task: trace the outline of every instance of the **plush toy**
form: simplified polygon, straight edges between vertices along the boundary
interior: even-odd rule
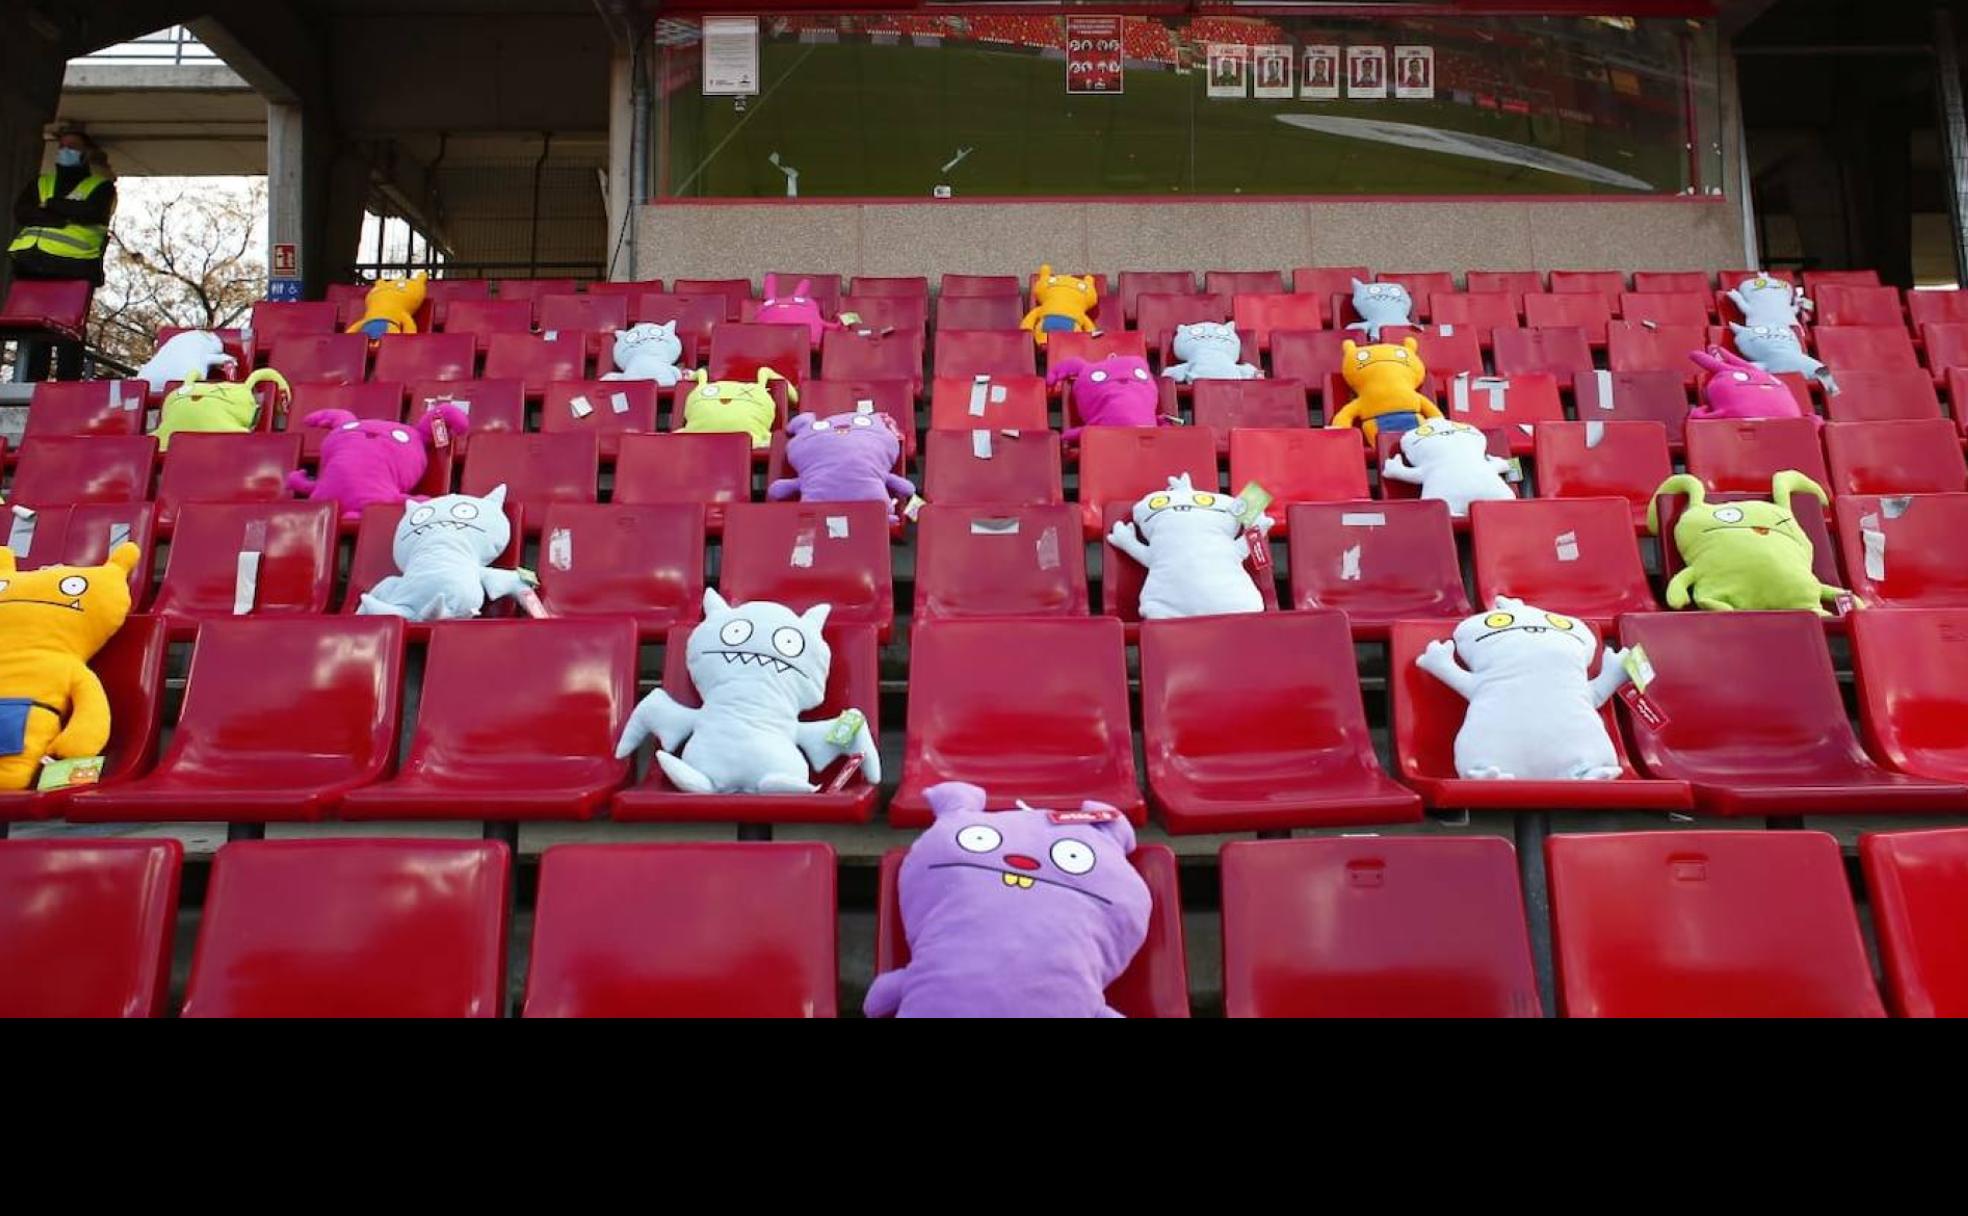
[[[892,471],[901,453],[901,434],[894,420],[885,413],[843,413],[819,420],[809,414],[797,414],[790,420],[785,456],[795,476],[773,481],[766,490],[769,502],[796,498],[809,502],[887,501],[894,519],[897,498],[905,502],[917,492],[913,483]]]
[[[1421,498],[1445,501],[1453,517],[1466,517],[1472,500],[1508,500],[1516,497],[1503,477],[1510,471],[1509,462],[1488,453],[1488,438],[1478,428],[1439,418],[1400,435],[1400,451],[1383,463],[1382,477],[1420,486]]]
[[[1342,343],[1342,377],[1356,396],[1329,419],[1328,428],[1342,428],[1358,424],[1369,445],[1375,443],[1380,430],[1398,433],[1416,429],[1424,420],[1443,418],[1439,409],[1427,396],[1417,391],[1428,375],[1415,338],[1409,336],[1401,346],[1383,344],[1361,347],[1349,339]]]
[[[814,347],[818,348],[828,328],[839,328],[839,322],[826,319],[818,301],[808,295],[811,285],[809,280],[800,278],[789,296],[779,294],[777,275],[767,274],[764,280],[764,298],[758,306],[753,319],[756,323],[767,324],[800,325],[808,329]]]
[[[1047,371],[1047,387],[1070,381],[1074,411],[1080,424],[1066,429],[1062,437],[1068,443],[1075,441],[1086,426],[1116,426],[1155,427],[1172,421],[1161,413],[1159,390],[1145,359],[1136,356],[1110,355],[1096,364],[1077,357],[1061,360]]]
[[[420,271],[408,279],[379,279],[366,294],[363,315],[345,331],[362,334],[373,341],[390,334],[414,334],[419,332],[414,317],[425,301],[427,275]]]
[[[1803,323],[1804,314],[1811,306],[1810,301],[1789,283],[1761,274],[1753,278],[1744,280],[1726,293],[1726,297],[1741,311],[1747,325],[1775,328],[1786,328]]]
[[[679,429],[681,433],[717,433],[740,432],[750,435],[754,448],[769,448],[778,410],[768,386],[773,379],[786,379],[769,368],[761,366],[755,382],[731,381],[709,381],[707,373],[700,369],[695,374],[697,387],[686,396],[683,404],[685,425]],[[788,399],[795,404],[798,400],[797,387],[787,382]]]
[[[1263,373],[1252,364],[1241,362],[1241,340],[1233,324],[1200,322],[1175,327],[1170,350],[1178,361],[1164,368],[1163,375],[1180,383],[1192,383],[1198,380],[1243,380],[1261,378]]]
[[[682,353],[682,344],[676,333],[676,320],[660,323],[642,323],[625,330],[614,331],[613,358],[617,369],[601,376],[604,381],[651,380],[666,388],[678,384],[683,374],[676,364]]]
[[[504,509],[506,488],[502,483],[482,499],[460,494],[407,503],[393,539],[392,554],[400,574],[382,579],[359,598],[359,615],[393,615],[419,622],[477,617],[488,600],[517,596],[531,584],[519,571],[487,566],[506,549],[511,539],[510,524]]]
[[[190,369],[184,382],[164,398],[160,410],[160,422],[154,433],[160,451],[168,450],[172,436],[182,433],[247,433],[255,427],[259,406],[253,391],[262,383],[272,383],[283,397],[289,393],[288,383],[278,371],[268,368],[254,372],[242,382],[204,382],[195,369]]]
[[[1602,652],[1591,631],[1579,621],[1499,595],[1488,612],[1465,618],[1454,630],[1453,641],[1436,639],[1416,659],[1416,665],[1469,702],[1453,748],[1456,771],[1464,779],[1531,780],[1615,780],[1621,775],[1618,757],[1599,711],[1627,680],[1623,651],[1606,645]],[[1586,678],[1596,652],[1602,660],[1598,676]]]
[[[1790,326],[1761,326],[1749,327],[1732,323],[1737,345],[1743,356],[1761,370],[1771,373],[1796,373],[1821,381],[1828,395],[1837,395],[1838,389],[1835,380],[1825,364],[1805,353],[1798,332]]]
[[[1364,283],[1355,278],[1352,282],[1352,302],[1355,313],[1362,319],[1347,325],[1346,329],[1363,331],[1371,341],[1379,343],[1383,328],[1393,326],[1412,326],[1413,299],[1404,285],[1394,282]]]
[[[202,380],[212,380],[214,368],[237,368],[236,360],[225,352],[222,341],[217,334],[200,330],[189,330],[175,335],[162,344],[138,370],[137,378],[148,382],[153,392],[164,393],[169,385],[195,376]]]
[[[110,737],[110,708],[104,688],[87,663],[125,622],[132,606],[129,578],[142,556],[137,545],[125,542],[113,548],[105,565],[93,567],[58,566],[27,572],[17,572],[13,550],[0,546],[0,790],[27,790],[37,784],[43,758],[70,759],[101,755]]]
[[[1131,520],[1117,520],[1108,538],[1112,546],[1147,569],[1138,604],[1142,620],[1263,611],[1262,594],[1243,564],[1250,551],[1238,518],[1244,509],[1243,499],[1194,489],[1188,473],[1169,478],[1167,490],[1150,493],[1134,505]],[[1274,521],[1260,513],[1251,526],[1266,536]]]
[[[1705,351],[1691,352],[1690,359],[1706,371],[1700,387],[1700,404],[1688,413],[1690,418],[1699,420],[1809,417],[1815,422],[1822,422],[1814,412],[1806,413],[1787,386],[1769,371],[1718,346],[1711,346]]]
[[[440,428],[446,444],[469,429],[469,416],[452,404],[432,403],[415,425],[379,419],[361,420],[345,409],[316,410],[302,419],[305,426],[331,429],[321,445],[319,478],[311,477],[299,469],[288,473],[286,488],[313,501],[337,501],[343,520],[358,520],[367,505],[379,502],[400,503],[423,480]]]
[[[1122,975],[1145,941],[1154,903],[1145,882],[1128,860],[1136,837],[1122,812],[1092,800],[1069,812],[1029,808],[987,813],[984,789],[951,781],[925,790],[935,821],[911,846],[898,874],[900,910],[911,957],[907,966],[876,976],[863,1003],[867,1017],[1121,1017],[1106,1002],[1105,990]]]
[[[1055,275],[1049,264],[1042,264],[1033,287],[1034,305],[1021,320],[1021,328],[1031,332],[1037,345],[1044,346],[1050,332],[1094,332],[1096,327],[1088,315],[1097,303],[1096,282],[1092,276]]]
[[[1702,483],[1688,474],[1671,475],[1655,492],[1655,497],[1684,492],[1691,500],[1674,525],[1673,542],[1684,564],[1667,585],[1666,601],[1670,608],[1685,608],[1690,602],[1704,610],[1805,610],[1831,616],[1822,605],[1850,592],[1819,583],[1814,572],[1812,542],[1796,522],[1789,505],[1793,493],[1809,492],[1822,503],[1830,502],[1824,490],[1800,472],[1785,469],[1772,478],[1772,501],[1749,500],[1709,506]],[[1649,504],[1649,533],[1660,535],[1657,504]]]
[[[823,702],[831,665],[831,651],[822,631],[832,605],[819,604],[800,615],[771,600],[730,605],[712,588],[704,593],[704,620],[690,632],[686,664],[703,707],[694,709],[680,705],[659,687],[634,710],[615,749],[619,759],[631,756],[644,739],[655,737],[660,745],[654,759],[676,790],[692,793],[811,793],[818,787],[808,779],[844,755],[861,756],[860,774],[870,785],[881,782],[880,757],[863,715],[854,709],[826,721],[804,722],[799,717]]]

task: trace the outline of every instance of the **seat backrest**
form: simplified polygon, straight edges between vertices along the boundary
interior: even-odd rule
[[[1299,427],[1261,430],[1242,426],[1229,433],[1229,485],[1232,493],[1240,493],[1246,485],[1254,481],[1273,497],[1274,506],[1268,509],[1275,519],[1283,516],[1283,509],[1295,503],[1368,499],[1369,495],[1363,448],[1353,430]]]
[[[458,299],[447,306],[442,332],[487,337],[495,333],[529,333],[533,331],[533,302],[525,299],[483,299]]]
[[[1522,297],[1527,294],[1539,293],[1545,290],[1543,274],[1538,271],[1495,271],[1469,270],[1465,276],[1466,290],[1471,293],[1506,292],[1513,298],[1513,307],[1520,310]]]
[[[1946,493],[1887,497],[1848,495],[1836,500],[1839,544],[1846,560],[1850,588],[1866,605],[1899,608],[1930,607],[1968,607],[1968,493]]]
[[[1470,611],[1446,503],[1436,500],[1298,504],[1289,508],[1289,569],[1293,604],[1300,609],[1331,608],[1346,612],[1357,637],[1384,637],[1391,621],[1414,617],[1462,618]]]
[[[1309,386],[1314,393],[1323,393],[1328,377],[1340,372],[1342,344],[1349,339],[1357,339],[1359,335],[1337,330],[1281,330],[1273,335],[1271,350],[1272,369],[1277,378],[1295,380]]]
[[[1955,289],[1938,291],[1915,290],[1906,294],[1906,305],[1911,325],[1918,330],[1931,323],[1968,322],[1968,293]]]
[[[1749,420],[1701,419],[1689,421],[1685,433],[1687,470],[1712,491],[1768,492],[1775,474],[1786,469],[1801,472],[1829,490],[1829,479],[1815,422],[1809,418],[1774,418]]]
[[[534,278],[504,278],[495,280],[499,299],[532,301],[547,295],[561,295],[575,293],[581,286],[573,277],[538,277]]]
[[[348,384],[363,381],[367,366],[368,340],[359,334],[327,334],[323,335],[291,335],[281,338],[272,345],[269,363],[291,382],[322,382]]]
[[[337,513],[335,502],[327,501],[256,504],[191,503],[184,508],[174,531],[165,573],[152,611],[161,615],[209,617],[243,615],[285,616],[322,613],[328,608],[335,573]],[[250,580],[243,574],[242,557],[257,553]]]
[[[1620,312],[1626,327],[1692,327],[1702,331],[1710,322],[1709,310],[1711,297],[1705,292],[1625,293],[1620,298]]]
[[[4,304],[0,306],[0,315],[14,325],[52,328],[70,334],[80,334],[86,323],[93,293],[92,285],[84,279],[30,279],[17,277],[9,285]]]
[[[96,380],[88,381],[44,381],[34,384],[21,439],[24,444],[47,436],[137,436],[144,432],[146,382],[133,380]]]
[[[254,304],[250,313],[249,327],[256,356],[272,350],[281,339],[291,336],[324,335],[336,332],[338,309],[334,303],[313,301],[301,302],[258,301]]]
[[[125,540],[138,546],[142,554],[129,579],[133,606],[141,606],[150,587],[155,516],[154,504],[140,502],[67,505],[36,508],[32,521],[16,516],[5,518],[9,528],[0,541],[13,551],[19,570],[34,570],[53,565],[98,566],[106,563],[110,550]]]
[[[1692,383],[1701,371],[1689,358],[1690,352],[1706,349],[1705,327],[1699,324],[1687,325],[1676,323],[1650,325],[1639,321],[1628,320],[1610,323],[1608,343],[1608,366],[1613,372],[1662,370],[1676,372]]]
[[[693,339],[697,350],[707,350],[714,327],[725,320],[725,302],[723,296],[698,294],[683,295],[651,291],[634,297],[629,318],[633,324],[676,322],[676,331],[679,337]]]
[[[681,295],[708,295],[723,298],[726,307],[725,320],[737,320],[745,303],[755,298],[753,283],[747,278],[707,279],[694,279],[678,278],[672,284],[672,292]]]
[[[167,1000],[183,850],[178,840],[0,840],[0,1018],[88,1018],[161,1016]]]
[[[1896,770],[1944,779],[1968,771],[1968,684],[1963,683],[1963,643],[1968,641],[1968,609],[1952,606],[1935,608],[1901,607],[1855,614],[1850,622],[1852,660],[1863,736],[1871,751]]]
[[[585,376],[587,361],[587,334],[567,331],[549,331],[540,334],[500,333],[486,337],[483,376],[487,378],[514,378],[523,381],[528,398],[543,395],[549,382],[557,380],[579,380]]]
[[[547,385],[542,407],[540,428],[543,433],[586,432],[615,437],[627,433],[655,433],[658,425],[658,385],[653,381],[558,380]]]
[[[868,336],[845,330],[831,330],[823,338],[821,354],[821,375],[828,380],[900,380],[918,390],[923,379],[923,342],[919,333],[896,333],[885,336]]]
[[[1111,356],[1129,356],[1148,359],[1148,349],[1143,334],[1115,329],[1096,333],[1060,332],[1049,335],[1045,356],[1048,367],[1057,368],[1069,359],[1078,358],[1095,364]]]
[[[1958,828],[1928,831],[1872,833],[1859,837],[1860,856],[1870,897],[1888,999],[1894,1014],[1907,1017],[1957,1017],[1968,1015],[1968,832]]]
[[[526,1017],[832,1017],[837,1013],[836,862],[833,847],[822,843],[704,843],[557,845],[542,855],[524,1009]]]
[[[1035,505],[1063,502],[1060,441],[1058,434],[1048,429],[1004,430],[931,430],[924,438],[925,475],[923,493],[928,502],[943,504],[1001,505]]]
[[[859,318],[860,326],[879,333],[884,330],[914,335],[921,338],[927,330],[928,302],[926,298],[898,296],[849,296],[842,297],[841,310],[843,314],[851,313]]]
[[[1506,840],[1487,837],[1232,841],[1221,850],[1224,1003],[1229,1017],[1536,1017],[1541,1013],[1514,850]]]
[[[1335,294],[1350,293],[1353,281],[1373,282],[1372,270],[1364,266],[1341,267],[1297,267],[1291,272],[1292,286],[1295,292],[1325,299]]]
[[[1633,276],[1633,290],[1637,293],[1658,293],[1691,292],[1705,295],[1712,290],[1710,276],[1705,271],[1634,271]]]
[[[506,844],[494,841],[346,839],[235,842],[222,848],[214,861],[183,1012],[186,1017],[497,1017],[504,1008],[510,856]]]
[[[1432,298],[1431,324],[1473,328],[1481,341],[1487,342],[1496,326],[1514,327],[1520,325],[1518,296],[1506,291],[1473,291],[1460,293],[1454,292],[1439,293]]]
[[[1597,421],[1581,410],[1586,422],[1548,422],[1537,426],[1534,459],[1541,498],[1589,498],[1611,496],[1627,499],[1642,520],[1656,490],[1673,472],[1665,426],[1651,421]]]
[[[1968,365],[1968,321],[1948,322],[1922,324],[1920,331],[1927,352],[1928,366],[1935,369],[1949,369]],[[1910,371],[1903,358],[1895,358],[1886,364],[1886,370]],[[1841,388],[1846,367],[1833,365],[1834,372],[1839,373]]]
[[[1899,369],[1917,369],[1920,364],[1910,336],[1904,327],[1899,325],[1842,325],[1818,324],[1812,331],[1819,357],[1834,374],[1847,368]]]
[[[1663,425],[1671,451],[1682,448],[1690,403],[1687,376],[1676,371],[1618,371],[1578,371],[1572,379],[1578,418],[1582,421],[1650,421]]]
[[[1968,469],[1952,422],[1939,417],[1920,420],[1833,423],[1826,427],[1824,436],[1831,477],[1827,490],[1833,494],[1906,494],[1968,491]]]
[[[1239,428],[1285,429],[1306,427],[1308,421],[1306,384],[1289,379],[1264,379],[1260,380],[1201,380],[1193,385],[1194,424],[1212,429],[1221,441],[1228,442],[1232,432]],[[1233,481],[1232,489],[1241,489],[1241,482]]]
[[[1136,271],[1124,270],[1119,273],[1119,290],[1125,323],[1133,327],[1138,317],[1138,299],[1144,293],[1173,294],[1188,294],[1197,291],[1196,277],[1192,271]]]
[[[1836,423],[1936,419],[1944,417],[1933,377],[1923,370],[1902,368],[1893,370],[1857,369],[1838,373],[1837,380],[1840,391],[1827,397],[1825,403],[1829,418]]]
[[[344,613],[356,613],[362,596],[383,579],[400,573],[393,554],[394,534],[405,513],[405,506],[393,503],[371,503],[365,507],[360,518],[340,610]],[[509,499],[505,507],[510,533],[507,549],[487,565],[510,570],[516,567],[523,547],[524,533],[519,503]],[[514,607],[508,600],[487,602],[483,614],[496,616],[511,612]]]
[[[471,380],[475,374],[477,349],[475,336],[468,333],[387,335],[377,342],[371,377],[376,380],[402,382]]]
[[[1840,286],[1878,286],[1880,281],[1876,270],[1870,269],[1850,270],[1806,270],[1802,274],[1806,294],[1816,297],[1826,288]]]
[[[525,388],[523,382],[514,378],[469,380],[469,382],[430,380],[409,383],[405,387],[408,403],[407,416],[418,417],[431,406],[440,402],[451,404],[467,414],[471,427],[463,438],[466,447],[473,436],[503,431],[516,433],[525,429]]]
[[[1597,497],[1475,502],[1470,505],[1474,581],[1477,603],[1492,604],[1499,595],[1520,599],[1545,610],[1606,623],[1623,612],[1652,610],[1656,605],[1634,535],[1634,513],[1631,503],[1621,498]]]
[[[1563,382],[1578,374],[1594,371],[1586,330],[1576,326],[1558,327],[1513,329],[1499,327],[1493,331],[1495,371],[1504,376],[1538,372],[1548,373]]]
[[[1025,312],[1021,297],[1014,291],[1003,294],[964,296],[946,296],[939,301],[936,313],[937,330],[1001,330],[1018,328]]]
[[[1442,412],[1447,418],[1486,430],[1507,432],[1510,452],[1525,456],[1532,450],[1536,426],[1565,420],[1558,379],[1549,373],[1520,371],[1506,375],[1450,374],[1431,375]]]
[[[1132,503],[1151,492],[1165,488],[1170,477],[1187,473],[1197,491],[1216,492],[1218,486],[1215,434],[1204,427],[1156,428],[1098,426],[1085,428],[1080,437],[1080,499],[1083,517],[1089,529],[1099,526],[1101,511],[1107,503]]]
[[[11,502],[34,507],[78,503],[121,503],[142,501],[148,497],[157,456],[156,439],[146,435],[132,436],[44,436],[22,446],[8,496]]]
[[[633,615],[646,633],[665,629],[680,621],[694,621],[700,617],[704,586],[705,506],[695,503],[636,505],[623,504],[555,503],[546,507],[541,528],[539,574],[541,599],[552,616]]]
[[[1003,376],[1036,374],[1035,347],[1030,334],[1018,329],[994,330],[956,330],[939,328],[936,337],[934,369],[938,376],[972,377],[978,375]]]
[[[1610,305],[1627,289],[1623,272],[1606,270],[1552,270],[1549,275],[1550,290],[1551,294],[1572,294],[1589,293],[1598,295]]]
[[[1206,270],[1203,277],[1205,291],[1232,297],[1239,295],[1279,294],[1287,291],[1282,271],[1266,270],[1237,271],[1233,270]]]
[[[308,414],[323,410],[346,410],[362,420],[402,421],[404,417],[405,386],[394,382],[363,381],[354,383],[332,382],[293,382],[281,429],[303,434],[304,455],[319,455],[320,439],[328,432],[322,428],[309,427],[304,423]],[[420,400],[417,407],[420,417],[426,406]]]
[[[1561,1006],[1567,1016],[1695,1017],[1700,1016],[1883,1016],[1836,841],[1822,832],[1660,831],[1551,836],[1547,842],[1554,958]]]
[[[491,281],[480,278],[442,278],[426,281],[426,299],[431,306],[433,326],[441,331],[446,321],[451,304],[465,300],[482,300],[490,298]]]
[[[627,327],[629,314],[628,300],[620,296],[565,293],[539,295],[534,302],[534,316],[536,327],[543,332],[566,332],[592,333],[610,332]]]
[[[1203,293],[1171,294],[1143,292],[1137,299],[1138,319],[1137,328],[1150,348],[1165,352],[1176,326],[1203,322],[1218,323],[1230,320],[1232,303],[1229,295],[1207,292]]]
[[[1232,311],[1234,325],[1246,341],[1254,341],[1257,350],[1269,350],[1272,330],[1316,330],[1322,327],[1323,316],[1319,300],[1313,296],[1280,291],[1272,293],[1244,293],[1233,296]]]
[[[300,465],[301,439],[299,433],[258,433],[232,434],[192,432],[177,435],[163,461],[157,495],[159,528],[170,530],[184,504],[195,502],[262,503],[280,501],[288,496],[284,478]]]
[[[613,760],[614,746],[636,702],[637,631],[629,619],[615,618],[514,619],[442,623],[432,629],[416,725],[403,767],[437,783],[456,771],[511,773],[516,780],[536,779],[550,762],[571,761],[628,776],[628,762]],[[486,673],[503,669],[499,695],[487,696]],[[523,665],[511,660],[523,653]]]
[[[623,504],[702,503],[711,508],[710,519],[722,527],[724,504],[750,501],[751,447],[747,435],[731,432],[623,436],[615,469],[612,502]]]
[[[1817,305],[1816,318],[1820,324],[1839,326],[1848,325],[1872,325],[1905,327],[1906,319],[1899,290],[1893,287],[1839,283],[1831,283],[1807,290]]]
[[[1414,304],[1414,315],[1417,320],[1429,320],[1432,315],[1432,297],[1438,293],[1454,293],[1457,289],[1452,272],[1393,272],[1381,271],[1376,281],[1398,283],[1407,289]],[[1350,284],[1339,289],[1350,296]]]
[[[733,604],[762,598],[784,604],[798,614],[820,603],[833,604],[832,624],[873,624],[885,635],[893,622],[893,586],[887,506],[881,502],[787,503],[736,503],[726,508],[719,590]]]
[[[1088,590],[1079,514],[1071,504],[995,506],[931,505],[924,507],[917,520],[914,619],[918,621],[943,617],[1032,615],[1084,616],[1088,610]]]
[[[1527,295],[1523,303],[1525,326],[1532,328],[1576,327],[1583,331],[1589,343],[1596,345],[1605,343],[1616,294],[1610,297],[1589,289],[1575,289],[1570,291]]]
[[[928,278],[921,276],[855,276],[850,279],[849,294],[859,296],[893,296],[927,300],[930,294]],[[983,276],[943,275],[944,294],[978,294],[967,289],[968,285],[964,280],[980,278],[999,280],[1010,279],[1015,295],[1017,279],[1012,276]],[[1004,286],[1001,282],[996,285],[996,293],[1001,294]],[[982,294],[994,294],[988,291]]]
[[[931,429],[956,430],[1046,429],[1049,424],[1049,405],[1044,380],[1038,376],[962,377],[937,375],[931,383]]]
[[[470,443],[462,477],[462,492],[482,497],[498,485],[506,484],[510,501],[528,503],[596,501],[599,465],[598,436],[588,433],[537,434],[493,433],[476,435]],[[634,436],[633,441],[645,441],[643,436]]]

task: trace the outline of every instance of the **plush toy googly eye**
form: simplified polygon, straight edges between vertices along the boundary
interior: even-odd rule
[[[343,431],[351,431],[358,430],[360,426],[359,421],[352,420],[339,427]]]
[[[857,415],[853,421],[853,425],[858,427],[865,428],[872,427],[874,424],[872,419],[865,415]]]
[[[832,430],[831,422],[823,421],[817,421],[812,425],[811,429],[816,432]]]
[[[1744,512],[1739,508],[1731,506],[1717,509],[1714,513],[1714,518],[1719,522],[1729,524],[1740,523],[1745,517]]]
[[[411,436],[407,431],[400,429],[396,429],[391,432],[391,436],[397,443],[408,445],[411,441]]]
[[[1150,379],[1147,369],[1138,367],[1134,369],[1133,375],[1138,380],[1145,381]]]
[[[1091,373],[1089,378],[1094,383],[1104,383],[1108,378],[1108,374],[1102,370],[1096,370]]]
[[[1484,621],[1485,626],[1494,629],[1502,629],[1514,624],[1514,615],[1504,612],[1496,612],[1486,617]]]

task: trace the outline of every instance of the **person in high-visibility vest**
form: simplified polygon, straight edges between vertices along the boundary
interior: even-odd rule
[[[52,172],[44,173],[24,188],[15,202],[14,216],[18,229],[8,251],[16,278],[48,279],[84,279],[99,286],[103,281],[103,260],[108,242],[109,224],[116,205],[116,189],[110,178],[106,159],[87,137],[75,131],[60,135]]]

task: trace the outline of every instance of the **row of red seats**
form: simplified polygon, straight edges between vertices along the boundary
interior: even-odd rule
[[[1835,841],[1812,832],[1656,832],[1550,837],[1551,916],[1560,1008],[1566,1016],[1882,1016],[1968,1015],[1968,971],[1958,945],[1968,906],[1968,831],[1868,834],[1860,843],[1888,998],[1881,1003]],[[182,1011],[187,1016],[499,1016],[506,1011],[511,855],[497,842],[341,840],[231,843],[214,860]],[[1541,1013],[1512,848],[1495,838],[1331,839],[1230,843],[1221,852],[1223,1001],[1228,1016],[1536,1016]],[[543,853],[522,1008],[523,1016],[834,1016],[840,1001],[835,853],[822,843],[560,845]],[[156,1016],[166,1011],[183,853],[176,841],[0,842],[0,1016]],[[1188,981],[1173,855],[1151,844],[1132,856],[1155,898],[1147,942],[1107,997],[1129,1017],[1188,1016]],[[896,896],[899,849],[882,859],[876,951],[878,974],[909,961]]]

